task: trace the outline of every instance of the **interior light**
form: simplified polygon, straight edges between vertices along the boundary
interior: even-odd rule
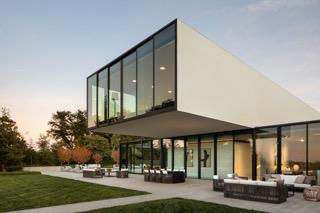
[[[135,78],[134,80],[132,80],[133,83],[137,83],[136,82]]]
[[[165,70],[166,69],[163,65],[162,67],[161,65],[160,70]]]
[[[300,139],[300,142],[304,142],[304,139]]]
[[[173,92],[170,90],[167,92],[170,94]]]

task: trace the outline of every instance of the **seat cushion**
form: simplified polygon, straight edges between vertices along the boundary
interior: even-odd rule
[[[305,176],[304,182],[302,183],[307,184],[311,184],[311,182],[316,178],[313,176]]]
[[[240,184],[251,185],[257,185],[257,181],[247,180],[240,180],[239,182]]]
[[[224,179],[224,183],[228,183],[239,184],[240,182],[240,180],[228,179]]]
[[[294,183],[297,184],[303,184],[305,179],[305,176],[303,175],[298,175]]]
[[[311,186],[310,184],[298,184],[296,183],[293,185],[297,188],[307,188]]]
[[[277,185],[277,183],[275,181],[271,182],[272,181],[268,182],[270,181],[257,181],[257,185],[264,186],[269,186],[276,187]]]

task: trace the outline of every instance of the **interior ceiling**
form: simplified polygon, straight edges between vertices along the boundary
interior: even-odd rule
[[[98,128],[93,131],[100,132],[118,134],[139,136],[157,138],[165,138],[189,135],[210,133],[217,132],[244,129],[248,127],[208,118],[187,113],[178,111],[170,111],[172,112],[161,113],[159,114],[131,120],[103,127]]]

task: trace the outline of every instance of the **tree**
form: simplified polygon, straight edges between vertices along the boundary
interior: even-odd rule
[[[97,153],[93,155],[93,158],[96,164],[99,164],[103,159],[102,155],[98,153]]]
[[[79,164],[83,164],[89,161],[91,157],[92,154],[91,151],[84,147],[77,147],[73,150],[72,151],[72,159]]]
[[[61,163],[61,164],[64,163],[68,163],[69,165],[70,160],[71,162],[72,156],[71,150],[62,148],[59,148],[58,151],[58,156]]]
[[[49,150],[50,149],[50,145],[49,136],[45,134],[40,134],[40,135],[37,142],[36,142],[39,149],[41,151]]]
[[[9,170],[22,169],[22,164],[24,157],[24,152],[27,148],[26,142],[22,136],[18,131],[18,128],[15,121],[13,121],[10,117],[9,111],[3,107],[1,111],[0,122],[0,171],[3,171],[4,169]]]
[[[51,128],[47,131],[49,135],[64,147],[72,149],[77,145],[84,139],[85,135],[89,134],[88,129],[87,131],[86,112],[84,111],[78,110],[74,113],[67,111],[58,111],[52,115],[52,117],[48,124]]]

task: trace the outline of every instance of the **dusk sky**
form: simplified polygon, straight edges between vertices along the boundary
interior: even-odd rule
[[[58,110],[69,110],[86,109],[86,77],[174,19],[180,19],[222,47],[297,96],[320,112],[320,0],[252,0],[206,1],[196,0],[120,1],[44,0],[0,0],[0,107],[9,108],[13,119],[17,121],[19,129],[28,141],[31,137],[35,140],[48,129],[47,123],[54,112]]]

